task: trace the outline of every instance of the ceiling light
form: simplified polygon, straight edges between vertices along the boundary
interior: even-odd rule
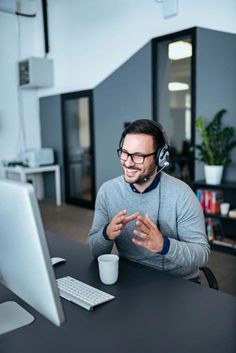
[[[170,82],[168,85],[169,92],[170,91],[182,91],[187,90],[189,89],[189,85],[185,83],[177,82]]]
[[[190,57],[192,56],[192,44],[188,42],[184,41],[175,41],[177,42],[170,43],[168,46],[168,55],[169,59],[174,60],[178,60]]]

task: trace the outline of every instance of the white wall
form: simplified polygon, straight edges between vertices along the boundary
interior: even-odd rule
[[[40,132],[38,112],[38,102],[37,91],[33,90],[19,90],[18,85],[18,69],[17,62],[30,56],[43,56],[43,45],[41,23],[42,20],[40,2],[37,5],[37,18],[18,17],[12,14],[0,12],[0,41],[1,45],[0,64],[0,159],[9,159],[16,158],[16,156],[23,146],[30,148],[40,146]]]
[[[198,26],[236,33],[236,0],[219,1],[211,0],[179,0],[179,16],[163,20],[162,13],[162,4],[154,0],[48,0],[48,11],[50,52],[48,57],[54,59],[54,66],[55,84],[53,88],[37,90],[35,89],[18,91],[17,65],[18,61],[31,56],[44,56],[44,48],[41,6],[41,0],[34,0],[37,13],[36,18],[17,17],[14,15],[0,12],[0,41],[1,45],[0,66],[0,159],[14,159],[21,148],[34,148],[40,146],[40,132],[38,102],[38,97],[56,93],[93,88],[123,63],[152,38],[194,26]],[[22,138],[21,120],[23,120],[25,129],[25,143]]]

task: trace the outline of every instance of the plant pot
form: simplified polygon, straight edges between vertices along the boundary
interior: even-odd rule
[[[207,184],[216,185],[220,184],[221,182],[223,171],[223,166],[221,165],[204,165],[205,175],[206,182]]]

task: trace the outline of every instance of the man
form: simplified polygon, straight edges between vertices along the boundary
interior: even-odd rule
[[[93,223],[89,235],[89,244],[94,257],[111,252],[115,242],[120,256],[155,268],[183,278],[195,280],[198,278],[198,270],[208,259],[209,247],[205,233],[205,226],[203,213],[199,202],[194,194],[187,184],[163,172],[163,168],[168,165],[168,148],[167,137],[159,124],[147,119],[141,119],[133,122],[125,129],[121,137],[118,154],[124,175],[111,180],[102,185],[97,196]]]

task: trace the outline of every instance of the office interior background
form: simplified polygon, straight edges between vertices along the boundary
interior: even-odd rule
[[[168,41],[168,35],[179,33],[176,38],[185,38],[192,33],[190,29],[197,28],[196,34],[199,46],[195,75],[197,79],[191,102],[195,102],[195,117],[200,114],[209,119],[222,108],[228,109],[224,122],[236,127],[235,81],[236,31],[236,0],[217,1],[209,0],[204,1],[186,0],[170,1],[177,13],[171,14],[171,8],[164,9],[165,0],[128,0],[108,1],[47,0],[49,52],[45,53],[45,36],[43,22],[42,2],[38,0],[21,0],[20,4],[22,13],[29,13],[36,16],[18,16],[9,12],[0,11],[0,41],[1,45],[0,68],[0,160],[16,160],[22,151],[43,147],[58,147],[56,160],[62,167],[65,161],[68,165],[62,171],[62,189],[63,203],[70,199],[74,204],[76,193],[81,193],[80,186],[74,185],[78,179],[78,172],[74,170],[74,177],[68,172],[70,163],[75,157],[64,159],[62,142],[60,148],[61,128],[70,132],[70,127],[62,123],[62,114],[73,109],[73,101],[81,99],[80,104],[81,113],[92,115],[93,127],[91,134],[83,136],[85,146],[91,145],[93,163],[89,166],[87,176],[91,173],[93,180],[86,180],[90,185],[89,194],[84,193],[80,199],[79,206],[93,205],[98,188],[103,182],[120,174],[119,162],[116,157],[116,150],[122,130],[127,123],[140,117],[153,118],[154,110],[158,110],[160,106],[153,106],[153,88],[154,76],[159,64],[154,69],[153,62],[154,43],[158,44],[158,38],[164,38]],[[29,88],[19,87],[18,62],[32,57],[53,59],[53,85],[48,88]],[[224,179],[235,183],[236,167],[236,149],[232,154],[233,164],[225,171]],[[195,162],[193,180],[203,179],[203,164]],[[54,197],[50,177],[44,179],[45,197]],[[236,264],[230,256],[230,277],[235,279]],[[48,208],[47,204],[41,211],[51,227],[52,223],[45,213]],[[159,119],[169,134],[168,123],[163,116]],[[74,214],[75,209],[69,208],[65,215]],[[58,209],[53,216],[50,212],[53,221],[57,221]],[[73,184],[73,188],[68,190],[68,183]],[[180,132],[175,128],[176,137]],[[70,141],[68,135],[64,142]],[[223,260],[218,266],[224,266]],[[53,140],[54,146],[49,145]],[[72,99],[72,106],[68,103]],[[92,160],[89,154],[87,159]]]

